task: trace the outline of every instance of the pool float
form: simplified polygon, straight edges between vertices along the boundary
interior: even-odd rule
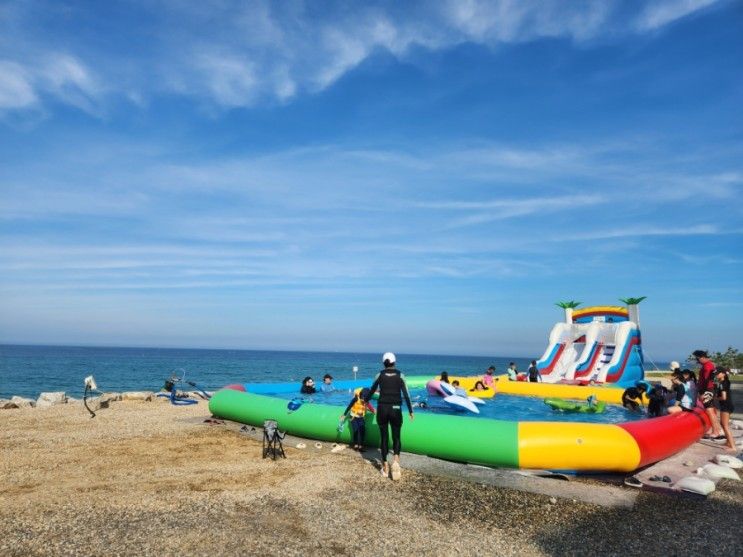
[[[431,395],[441,397],[448,406],[456,410],[467,411],[477,414],[481,413],[476,405],[484,404],[484,401],[473,397],[468,397],[462,389],[458,389],[450,384],[439,380],[434,379],[427,382],[426,387],[427,392]]]
[[[509,381],[506,374],[495,377],[495,386],[490,395],[487,391],[471,391],[477,381],[482,380],[482,376],[458,377],[451,377],[451,380],[458,380],[460,384],[470,395],[484,398],[491,397],[495,394],[506,394],[520,396],[532,396],[542,398],[586,399],[589,395],[595,395],[599,401],[603,401],[610,404],[621,404],[623,388],[606,385],[585,385],[550,383]],[[642,398],[647,404],[647,397]]]
[[[629,472],[668,457],[698,440],[710,425],[704,411],[694,410],[645,420],[615,424],[560,422],[519,422],[417,412],[414,422],[406,420],[402,436],[405,451],[448,460],[488,466],[582,472],[612,471]],[[268,419],[276,420],[282,430],[296,436],[330,442],[351,442],[350,425],[338,432],[338,416],[345,408],[319,403],[302,405],[294,411],[289,410],[284,399],[224,388],[214,394],[209,403],[209,409],[215,417],[258,426]],[[369,413],[366,417],[366,445],[379,447],[380,434],[375,422],[376,416]]]
[[[544,403],[556,410],[564,412],[591,413],[603,413],[607,404],[603,401],[597,401],[592,404],[590,400],[582,401],[567,400],[558,398],[544,398]]]

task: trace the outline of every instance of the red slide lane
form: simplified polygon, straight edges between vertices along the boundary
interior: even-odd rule
[[[591,359],[585,370],[575,373],[574,378],[584,377],[590,374],[593,370],[595,366],[596,362],[604,347],[603,343],[598,343]]]
[[[565,347],[565,343],[561,343],[556,353],[549,366],[540,370],[540,374],[544,375],[548,374],[552,372],[555,365],[559,359]]]
[[[698,409],[692,412],[684,412],[646,420],[616,424],[625,430],[636,440],[642,457],[637,468],[666,458],[695,442],[701,437],[709,426],[709,420],[704,412]]]
[[[613,373],[606,376],[605,383],[613,383],[618,382],[622,375],[626,367],[627,362],[634,346],[639,345],[640,343],[640,338],[637,336],[633,336],[628,345],[623,355],[621,365],[618,370]]]

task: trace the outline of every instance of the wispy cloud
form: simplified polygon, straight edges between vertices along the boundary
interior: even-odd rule
[[[419,203],[417,206],[432,209],[463,211],[476,210],[475,214],[447,219],[445,227],[450,228],[457,228],[536,214],[546,214],[562,210],[575,211],[581,211],[584,207],[604,203],[608,200],[605,196],[594,194],[584,194],[549,197],[537,197],[517,199],[507,199],[472,201],[448,201],[425,203]]]
[[[0,110],[27,108],[34,105],[39,101],[33,85],[31,76],[21,65],[14,62],[0,60]]]
[[[10,10],[0,25],[5,60],[0,67],[0,111],[36,109],[48,98],[72,105],[91,114],[100,114],[104,90],[144,107],[147,99],[166,93],[193,97],[221,108],[248,107],[263,103],[286,103],[300,94],[322,91],[380,51],[405,61],[413,49],[444,50],[468,42],[492,47],[547,38],[563,38],[579,42],[599,38],[603,39],[654,30],[713,4],[716,0],[669,0],[620,6],[609,0],[588,2],[451,0],[442,4],[410,2],[403,7],[383,3],[325,4],[322,11],[302,2],[280,3],[256,0],[244,4],[208,0],[195,7],[178,1],[129,6],[136,25],[125,18],[113,19],[104,12],[71,5],[61,15],[58,5],[40,0],[23,9]],[[143,31],[137,37],[138,56],[87,42],[84,34],[58,32],[51,38],[34,32],[41,17],[74,19],[77,14],[87,19],[101,17],[115,30],[112,36],[126,35],[133,27]],[[51,45],[71,44],[69,52],[58,53]],[[212,33],[204,36],[205,25]]]
[[[704,225],[663,227],[649,226],[628,226],[624,228],[602,230],[598,229],[588,230],[577,234],[567,235],[559,235],[548,240],[553,241],[585,241],[611,239],[625,238],[630,237],[661,237],[715,235],[720,233],[719,228],[715,225]]]
[[[636,28],[641,31],[654,30],[701,10],[718,2],[718,0],[660,0],[646,5],[636,20]]]
[[[24,64],[16,61],[0,59],[0,113],[5,110],[40,108],[44,98],[48,98],[60,103],[67,104],[93,115],[101,115],[101,102],[104,89],[92,72],[80,59],[66,53],[47,53],[42,58],[30,61]]]

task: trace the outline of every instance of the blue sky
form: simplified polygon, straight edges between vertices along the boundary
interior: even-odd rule
[[[540,356],[552,324],[562,318],[555,301],[577,298],[586,305],[615,304],[620,297],[648,295],[641,307],[645,351],[653,359],[683,358],[696,347],[720,350],[743,340],[743,202],[743,12],[740,3],[709,0],[550,2],[195,2],[7,2],[0,5],[0,338],[1,342],[383,351]]]

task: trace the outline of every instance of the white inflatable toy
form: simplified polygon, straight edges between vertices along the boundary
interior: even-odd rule
[[[426,386],[427,390],[431,395],[443,397],[443,401],[451,407],[460,410],[465,410],[479,415],[480,412],[477,406],[485,403],[482,399],[475,397],[467,396],[466,392],[462,395],[463,390],[457,388],[445,382],[437,380],[430,380]]]
[[[731,455],[721,454],[717,454],[714,458],[715,463],[734,469],[739,469],[743,468],[743,461],[736,457]]]
[[[703,474],[712,479],[730,479],[740,481],[738,474],[731,468],[726,466],[722,466],[718,464],[707,464],[703,466]]]
[[[706,496],[715,491],[715,485],[713,481],[709,479],[696,476],[688,476],[683,478],[674,484],[674,487],[684,491],[700,494]]]

